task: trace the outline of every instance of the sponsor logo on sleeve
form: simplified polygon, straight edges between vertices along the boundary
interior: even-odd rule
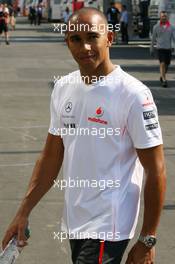
[[[144,98],[145,96],[143,104],[142,105],[143,107],[147,107],[154,104],[150,91],[145,91],[144,94]]]
[[[64,127],[69,129],[70,128],[76,128],[76,124],[74,123],[64,123]]]
[[[156,117],[155,111],[153,110],[149,111],[147,111],[143,112],[143,114],[144,120],[148,120]]]
[[[150,130],[157,129],[158,127],[158,122],[156,123],[145,125],[145,127],[147,131]]]

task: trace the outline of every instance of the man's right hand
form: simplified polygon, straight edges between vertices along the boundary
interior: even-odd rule
[[[19,247],[23,247],[27,245],[27,239],[25,235],[25,230],[28,225],[28,218],[26,217],[20,216],[16,216],[11,223],[8,228],[2,241],[2,249],[3,251],[8,244],[11,239],[15,236],[17,237],[18,245]]]

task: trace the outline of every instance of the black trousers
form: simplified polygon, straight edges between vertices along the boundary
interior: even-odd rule
[[[158,56],[158,60],[159,58],[160,63],[163,62],[167,65],[169,65],[171,63],[171,59],[172,55],[171,49],[159,49],[157,50]]]
[[[124,253],[129,242],[129,240],[115,241],[116,242],[106,241],[102,242],[101,243],[99,239],[70,239],[70,245],[72,253],[72,260],[73,264],[120,264]]]

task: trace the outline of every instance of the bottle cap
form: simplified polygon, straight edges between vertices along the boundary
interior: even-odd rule
[[[31,232],[29,228],[30,227],[26,227],[25,231],[25,235],[27,239],[30,237]]]

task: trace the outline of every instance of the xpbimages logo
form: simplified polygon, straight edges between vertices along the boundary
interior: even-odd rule
[[[53,80],[54,86],[58,82],[61,86],[69,84],[73,85],[74,84],[79,84],[86,83],[94,85],[98,84],[100,86],[104,86],[112,84],[115,80],[114,77],[109,76],[105,76],[103,75],[96,77],[98,76],[93,75],[90,77],[86,75],[87,76],[83,76],[77,75],[75,76],[71,74],[69,74],[65,76],[55,76],[54,74]]]
[[[94,232],[96,231],[88,232],[84,232],[78,231],[80,232],[74,232],[70,230],[66,231],[68,232],[63,231],[53,232],[53,239],[55,240],[59,240],[61,242],[68,239],[100,239],[101,241],[108,240],[114,240],[116,241],[120,239],[120,232]]]
[[[67,179],[62,179],[54,180],[54,188],[59,188],[57,189],[63,190],[66,188],[80,188],[78,189],[87,188],[96,188],[100,190],[111,189],[120,188],[120,180],[116,179],[115,180],[109,179],[103,180],[105,179],[98,180],[94,179],[90,180],[86,179],[78,179],[80,178],[73,179],[69,178],[66,180]]]
[[[94,127],[89,127],[83,128],[85,127],[79,127],[74,123],[64,123],[64,127],[60,128],[54,128],[50,129],[50,133],[54,135],[60,136],[63,138],[67,136],[92,136],[92,137],[96,136],[102,139],[103,139],[109,136],[120,136],[121,132],[121,129],[119,128],[107,127],[98,127],[100,128]],[[106,125],[107,123],[108,122],[104,120],[99,118],[93,117],[89,117],[88,120],[89,122],[98,123]]]
[[[109,31],[116,31],[116,32],[120,31],[120,25],[119,23],[113,24],[104,24],[106,23],[98,24],[92,23],[92,25],[83,23],[71,23],[69,20],[68,24],[61,24],[55,23],[53,24],[54,28],[54,32],[59,32],[62,34],[64,34],[68,32],[82,32],[80,31],[87,32],[99,32],[100,34],[104,34]]]

